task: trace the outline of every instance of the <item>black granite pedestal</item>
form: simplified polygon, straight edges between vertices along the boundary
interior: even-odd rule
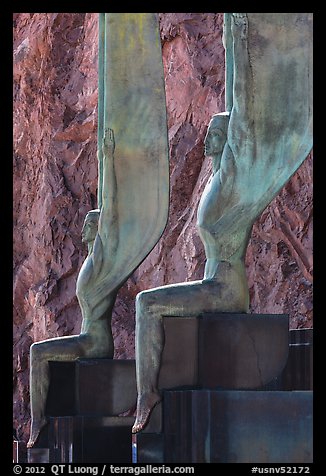
[[[33,448],[28,450],[29,456],[29,462],[58,463],[132,463],[132,451],[131,428],[134,421],[134,417],[101,417],[79,416],[62,416],[60,417],[50,417],[47,429],[48,435],[48,447],[40,448]]]
[[[16,463],[23,463],[27,462],[27,452],[26,445],[23,441],[13,440],[13,462]]]
[[[47,401],[46,414],[50,416],[70,416],[77,415],[100,416],[116,416],[134,407],[137,399],[135,365],[135,360],[91,359],[79,359],[74,362],[49,362],[50,368],[50,386]]]
[[[241,462],[268,463],[307,463],[312,461],[312,330],[288,331],[288,315],[207,314],[196,319],[189,318],[187,333],[191,329],[194,348],[191,363],[187,367],[192,368],[193,386],[173,390],[163,385],[163,402],[154,409],[153,414],[147,427],[134,437],[137,463],[189,463],[212,462],[228,463]],[[172,337],[173,318],[165,318],[166,340],[170,348],[174,348],[171,342],[178,342],[179,349],[184,349],[187,343],[182,340],[183,317],[179,319],[178,327]],[[162,365],[168,356],[163,354]]]
[[[247,389],[259,388],[266,384],[281,373],[287,361],[289,349],[289,326],[288,315],[278,314],[273,315],[237,313],[208,313],[195,317],[164,317],[165,341],[159,378],[159,388],[173,388],[181,385],[194,387],[209,388]]]
[[[166,391],[164,397],[164,461],[174,463],[311,463],[313,459],[312,438],[312,391],[251,391],[195,390],[193,391]]]
[[[74,362],[50,362],[50,385],[46,408],[46,413],[49,419],[49,424],[43,429],[35,446],[28,451],[28,462],[67,463],[132,463],[132,452],[131,429],[135,418],[127,414],[132,414],[136,403],[135,361],[131,360],[91,359],[80,359]]]
[[[299,331],[288,331],[288,315],[255,315],[227,313],[178,318],[164,317],[165,341],[159,378],[159,386],[163,393],[163,402],[156,406],[145,429],[132,438],[131,431],[137,395],[136,391],[135,360],[80,359],[75,362],[50,362],[51,380],[46,410],[50,423],[44,428],[36,445],[29,451],[28,462],[73,463],[121,463],[244,462],[286,462],[275,460],[288,457],[287,462],[309,462],[312,456],[311,439],[312,339],[306,339],[307,334]],[[247,446],[251,440],[251,451]],[[278,447],[278,440],[283,448]]]

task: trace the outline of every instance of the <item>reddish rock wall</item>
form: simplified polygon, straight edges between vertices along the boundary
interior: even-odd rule
[[[86,255],[86,250],[81,241],[80,232],[86,211],[96,206],[97,171],[96,158],[97,99],[97,50],[98,40],[97,13],[83,13],[14,14],[14,425],[21,437],[26,438],[29,426],[28,353],[32,342],[46,338],[79,332],[81,317],[74,291],[78,271]],[[160,13],[161,34],[166,84],[171,162],[171,198],[169,220],[165,233],[153,251],[120,291],[114,313],[113,322],[117,358],[132,358],[134,354],[134,298],[139,291],[163,284],[194,280],[202,277],[204,265],[203,247],[196,230],[196,212],[199,199],[210,173],[210,163],[203,157],[203,140],[211,114],[224,110],[224,53],[221,40],[223,15],[211,13]],[[312,326],[312,159],[309,158],[255,224],[246,259],[251,292],[251,311],[256,312],[289,312],[292,328]]]

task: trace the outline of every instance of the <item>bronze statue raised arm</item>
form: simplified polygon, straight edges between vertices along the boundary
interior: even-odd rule
[[[94,292],[99,283],[109,275],[114,266],[116,250],[119,242],[119,224],[117,206],[117,185],[115,173],[114,156],[115,145],[113,131],[109,128],[104,134],[102,151],[103,159],[102,200],[102,207],[100,211],[96,210],[89,212],[87,216],[91,219],[92,215],[97,214],[98,218],[98,227],[93,229],[93,241],[88,244],[89,248],[89,254],[84,263],[81,269],[77,280],[76,291],[77,296],[82,312],[83,320],[87,323],[90,318],[93,322],[98,319],[102,319],[107,309],[111,307],[112,294],[107,292],[102,287],[102,293]],[[108,356],[113,357],[113,341],[111,335],[110,351]],[[84,227],[89,223],[86,219]]]
[[[82,327],[80,335],[53,339],[34,344],[31,348],[30,373],[30,387],[32,420],[29,447],[33,446],[46,422],[45,407],[49,383],[49,360],[71,361],[81,357],[113,357],[114,350],[111,327],[111,315],[118,290],[153,248],[162,234],[167,221],[169,200],[169,160],[163,65],[158,20],[156,13],[99,13],[98,145],[98,210],[92,210],[87,214],[83,230],[83,241],[88,243],[88,255],[78,276],[76,293],[82,312]]]
[[[116,297],[116,292],[97,294],[95,299],[91,289],[109,273],[114,261],[119,238],[116,199],[117,189],[114,160],[114,150],[115,146],[113,131],[109,128],[105,133],[103,141],[103,167],[102,206],[101,210],[91,210],[86,216],[82,232],[82,241],[88,245],[88,254],[80,270],[77,281],[76,291],[82,314],[82,327],[79,335],[55,338],[35,343],[31,346],[30,357],[30,380],[31,428],[28,448],[33,447],[39,436],[41,430],[47,422],[45,411],[49,385],[49,361],[72,361],[82,357],[112,358],[114,349],[111,326],[111,318],[112,310]]]
[[[141,431],[145,426],[154,407],[161,399],[158,380],[164,341],[163,317],[197,316],[206,312],[248,313],[249,297],[244,259],[253,223],[301,164],[311,150],[312,144],[312,14],[272,13],[234,13],[227,17],[224,41],[226,48],[233,48],[226,52],[226,59],[233,62],[228,65],[227,112],[214,115],[209,125],[205,141],[205,154],[213,160],[213,173],[205,188],[199,204],[197,222],[207,258],[203,280],[165,286],[141,292],[136,298],[136,364],[138,397],[136,422],[133,427],[133,433]]]
[[[204,244],[207,258],[205,269],[204,279],[196,281],[165,286],[144,291],[137,295],[136,306],[136,364],[137,386],[138,395],[136,420],[132,430],[135,434],[144,428],[155,405],[162,399],[158,386],[158,379],[164,342],[164,336],[163,317],[180,317],[197,316],[203,312],[247,312],[249,300],[248,289],[242,253],[230,255],[228,248],[224,254],[223,242],[211,227],[222,213],[223,207],[228,199],[223,200],[224,190],[220,183],[220,170],[216,170],[206,187],[198,211],[198,221],[201,237]],[[205,152],[213,161],[213,169],[217,168],[226,147],[225,143],[228,124],[228,114],[213,116],[205,140]],[[233,241],[233,249],[244,248],[242,236],[238,235]],[[230,187],[232,191],[232,179]],[[219,201],[222,200],[221,208]]]

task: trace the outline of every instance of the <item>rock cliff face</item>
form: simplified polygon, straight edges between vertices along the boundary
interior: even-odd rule
[[[14,15],[14,415],[14,424],[21,438],[26,438],[29,426],[28,358],[30,345],[35,341],[52,337],[80,333],[81,316],[75,295],[75,284],[78,272],[87,252],[81,241],[81,229],[86,212],[96,207],[97,183],[96,147],[97,121],[97,54],[98,36],[97,13],[19,13]],[[205,256],[196,228],[196,212],[199,199],[210,174],[211,165],[203,156],[203,140],[211,114],[224,110],[224,52],[222,44],[222,14],[206,13],[159,13],[166,85],[171,163],[171,195],[169,219],[164,235],[152,252],[119,292],[113,318],[116,358],[132,358],[134,354],[134,298],[139,291],[165,284],[200,279],[203,274]],[[312,158],[309,157],[287,185],[263,213],[254,227],[246,258],[250,288],[252,312],[290,313],[292,328],[312,327]]]

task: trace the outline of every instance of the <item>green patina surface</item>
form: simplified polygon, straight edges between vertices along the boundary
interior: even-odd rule
[[[112,312],[118,290],[134,270],[154,247],[163,232],[167,221],[169,200],[169,171],[167,125],[162,57],[157,16],[153,13],[99,13],[98,141],[98,209],[91,211],[86,216],[82,233],[83,242],[88,245],[88,254],[78,275],[76,292],[82,313],[82,327],[79,335],[56,338],[36,343],[31,347],[30,387],[32,420],[29,447],[34,445],[42,428],[46,423],[45,406],[49,384],[49,360],[74,360],[81,357],[113,358],[114,348],[111,325]]]
[[[94,275],[94,286],[90,285],[89,299],[97,299],[105,286],[107,293],[121,285],[152,249],[163,232],[167,219],[169,195],[169,169],[167,128],[164,83],[162,56],[157,18],[155,13],[106,13],[99,16],[100,31],[104,32],[104,46],[100,41],[100,58],[104,58],[104,66],[99,65],[99,114],[103,114],[103,130],[109,128],[114,131],[115,145],[114,163],[117,187],[114,200],[116,209],[117,221],[115,225],[118,229],[119,241],[114,261],[110,263],[106,278],[98,284]],[[99,123],[99,203],[101,209],[103,178],[101,148],[103,132]]]
[[[214,115],[209,125],[205,141],[205,155],[213,160],[213,173],[205,188],[199,204],[197,219],[200,236],[205,247],[206,259],[205,271],[203,280],[160,287],[140,293],[137,297],[136,316],[136,360],[138,393],[137,414],[133,432],[140,432],[146,424],[153,408],[161,399],[159,388],[159,375],[164,338],[163,316],[178,317],[197,316],[205,312],[246,313],[249,309],[249,294],[244,260],[253,223],[298,168],[311,150],[312,144],[312,13],[226,13],[224,19],[224,31],[223,38],[226,62],[225,112]]]
[[[249,298],[244,259],[252,224],[306,158],[312,147],[312,13],[225,13],[224,43],[226,50],[226,113],[215,115],[210,123],[205,142],[205,154],[213,160],[213,172],[201,198],[198,210],[198,224],[207,259],[204,280],[165,286],[138,294],[136,313],[136,357],[138,394],[137,417],[133,432],[140,431],[146,423],[153,407],[159,402],[158,377],[164,340],[163,316],[191,316],[206,312],[248,312]],[[167,220],[169,192],[168,142],[161,48],[156,14],[148,13],[99,13],[99,111],[98,150],[99,170],[98,209],[86,217],[82,239],[88,243],[88,255],[78,276],[77,293],[83,316],[81,335],[47,340],[33,345],[31,353],[31,397],[32,425],[29,446],[33,445],[46,421],[44,410],[49,381],[48,360],[74,360],[79,357],[113,357],[111,317],[117,291],[155,245],[163,232]]]

